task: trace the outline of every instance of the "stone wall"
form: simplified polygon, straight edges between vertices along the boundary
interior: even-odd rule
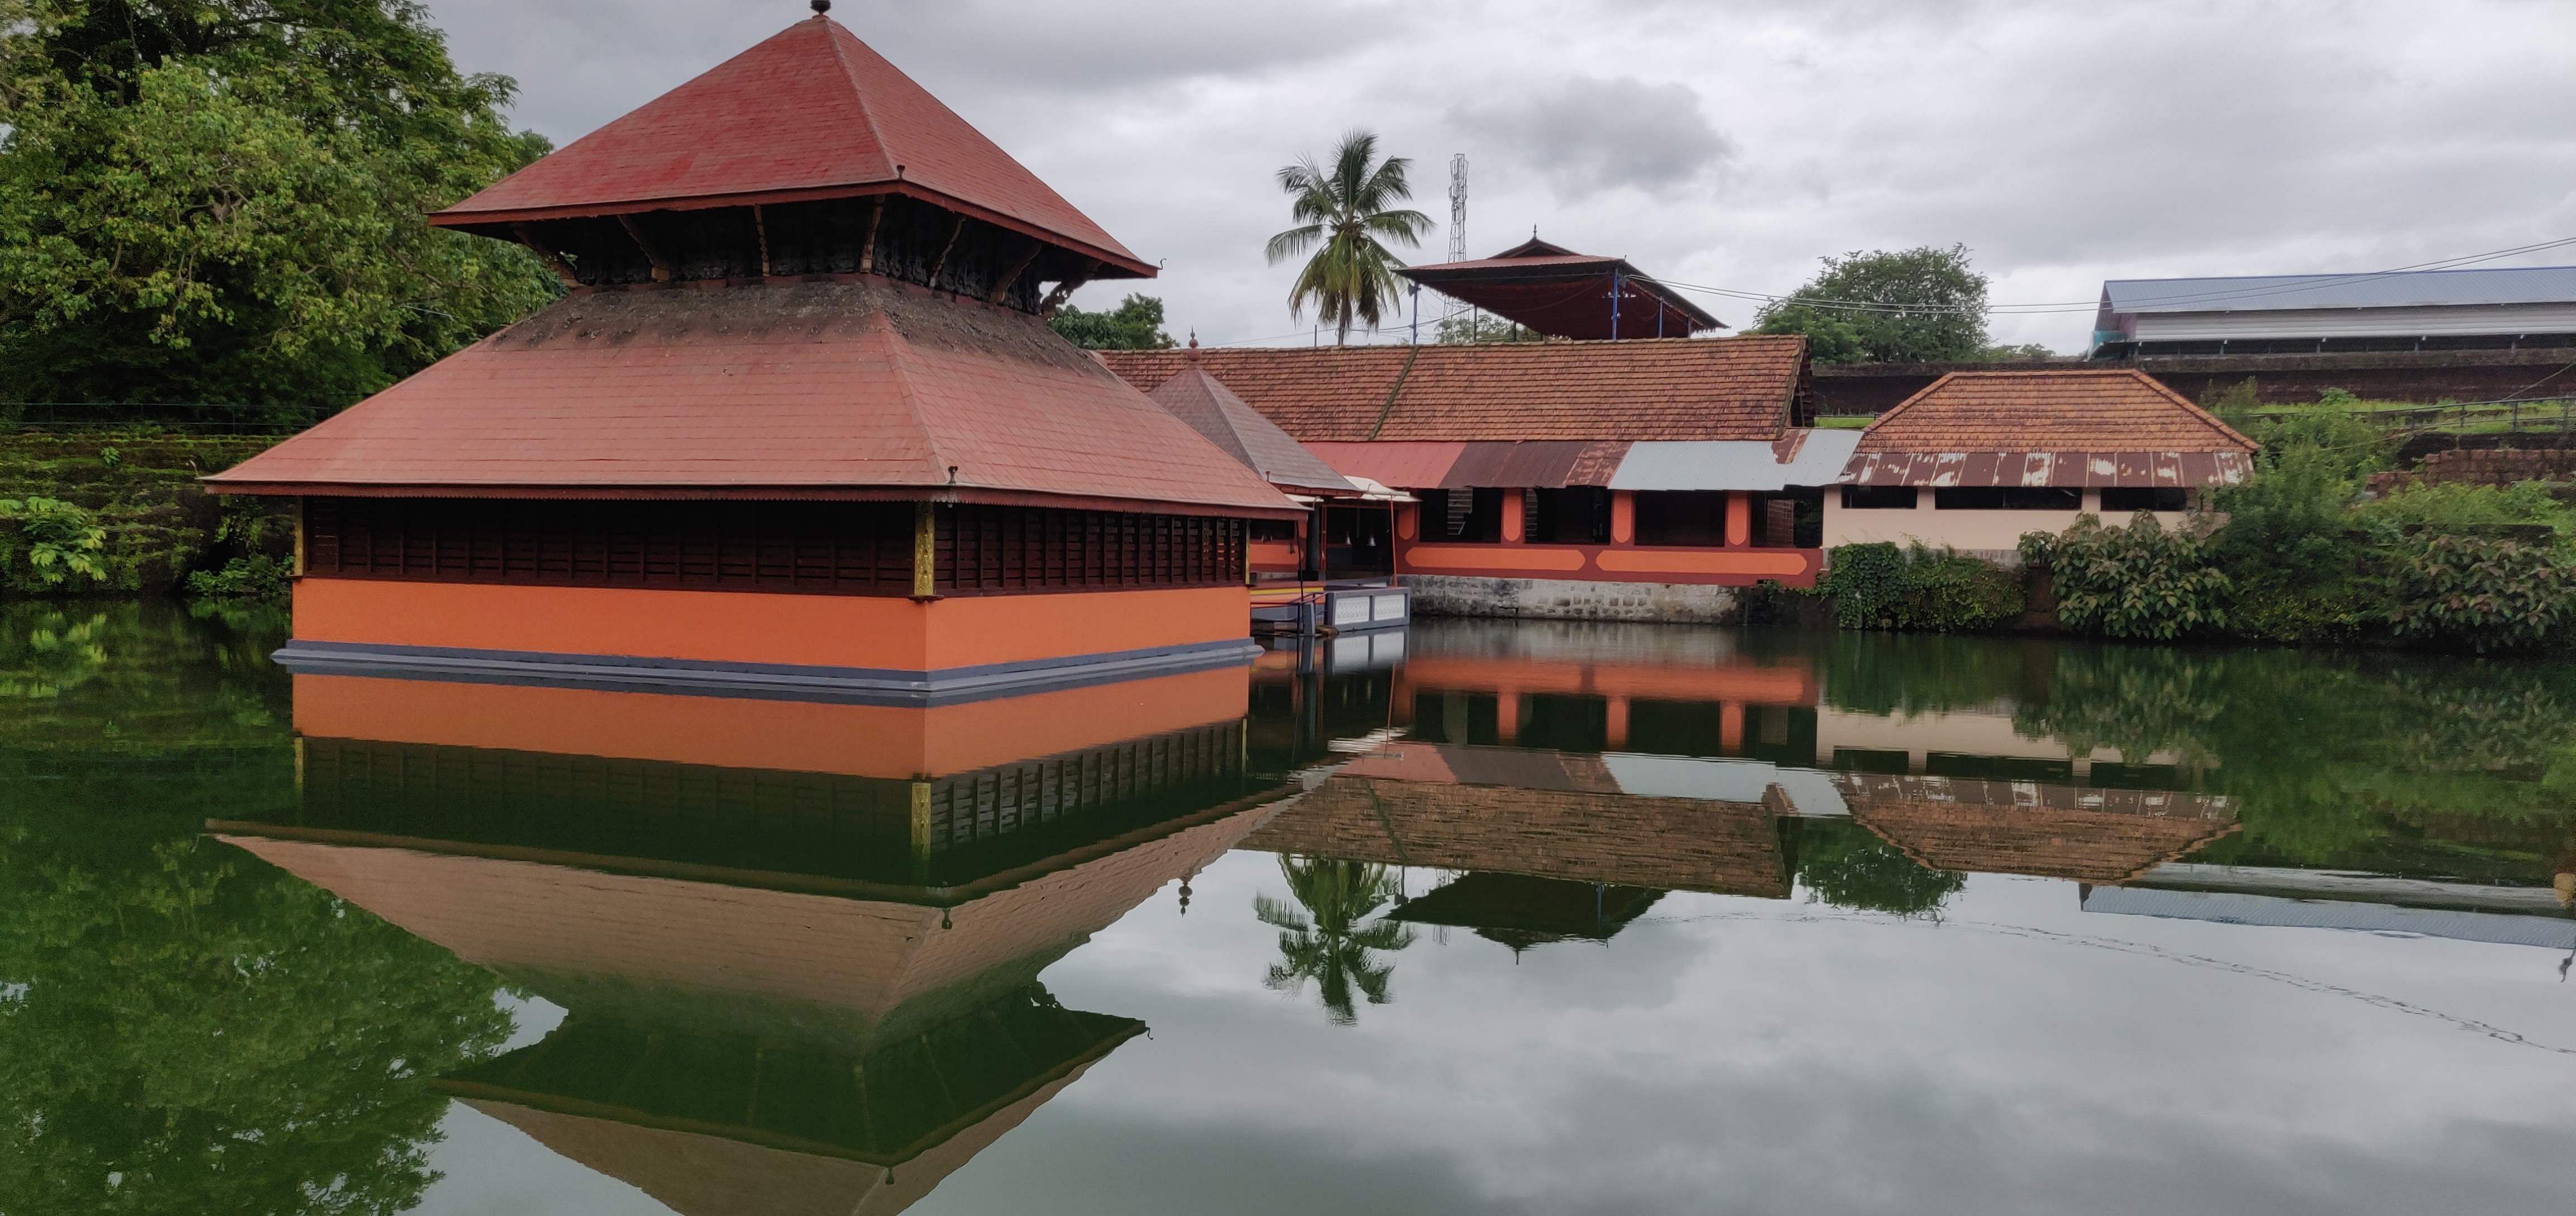
[[[2572,356],[2566,347],[2516,350],[2496,350],[2204,356],[2151,356],[2135,360],[1964,363],[1816,365],[1811,379],[1817,413],[1832,415],[1874,414],[1886,410],[1951,371],[1991,371],[2138,368],[2195,402],[2212,397],[2251,377],[2261,401],[2268,404],[2311,403],[2327,388],[2342,388],[2366,399],[2430,403],[2445,399],[2472,401],[2576,393],[2576,370],[2553,376]]]
[[[2576,481],[2576,448],[2531,448],[2527,449],[2463,449],[2431,453],[2415,471],[2379,473],[2369,478],[2369,488],[2380,493],[2412,483],[2460,483],[2490,486],[2506,486],[2525,481]]]
[[[1412,591],[1415,616],[1436,616],[1679,623],[1739,623],[1742,611],[1742,589],[1718,586],[1430,575],[1405,575],[1402,580]]]

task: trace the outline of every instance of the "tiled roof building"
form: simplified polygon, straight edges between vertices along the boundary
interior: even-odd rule
[[[295,635],[281,659],[305,671],[436,673],[743,693],[786,678],[864,699],[917,704],[1249,661],[1246,528],[1301,513],[1258,475],[1052,332],[1044,317],[1087,280],[1150,275],[1152,269],[844,28],[818,13],[431,219],[434,223],[525,246],[565,280],[566,298],[209,481],[215,492],[304,497]]]

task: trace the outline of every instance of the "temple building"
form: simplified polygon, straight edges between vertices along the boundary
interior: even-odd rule
[[[1400,577],[1421,613],[1679,621],[1734,619],[1735,590],[1767,580],[1807,587],[1823,566],[1817,530],[1826,489],[1840,478],[1858,435],[1813,428],[1804,337],[1750,337],[1366,347],[1330,349],[1243,348],[1197,351],[1194,364],[1342,475],[1402,490],[1418,500],[1386,514],[1351,512],[1349,534],[1331,538],[1324,573],[1335,580]],[[1192,364],[1187,351],[1105,351],[1102,359],[1135,386],[1152,389]]]
[[[1043,318],[1085,281],[1151,276],[1141,260],[846,29],[818,13],[441,213],[432,224],[525,246],[564,279],[563,299],[208,482],[215,492],[301,498],[294,638],[280,658],[294,669],[809,695],[923,704],[1247,661],[1247,526],[1306,514],[1243,464],[1052,332]]]
[[[2211,488],[2243,481],[2252,473],[2255,443],[2143,372],[2132,370],[1950,373],[1881,416],[1862,433],[1838,492],[1825,502],[1823,542],[1826,546],[1875,542],[1945,547],[1992,560],[2018,562],[2018,539],[2027,532],[2060,533],[2086,512],[2118,525],[2146,510],[2169,530],[2183,526]]]

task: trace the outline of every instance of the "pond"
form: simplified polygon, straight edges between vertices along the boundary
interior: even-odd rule
[[[1659,627],[1442,622],[1273,650],[1241,669],[929,710],[288,674],[268,662],[281,622],[150,605],[0,605],[0,1124],[0,1212],[846,1213],[2563,1211],[2575,1169],[2576,667],[2537,662]]]

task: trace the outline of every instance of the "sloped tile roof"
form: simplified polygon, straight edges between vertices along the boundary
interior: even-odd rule
[[[1797,336],[1745,336],[1733,338],[1336,348],[1212,348],[1199,351],[1201,366],[1300,442],[1582,440],[1772,440],[1782,436],[1805,369],[1805,338]],[[1102,351],[1104,362],[1133,385],[1156,386],[1178,372],[1186,357],[1179,351]]]
[[[1150,398],[1276,486],[1351,494],[1360,492],[1353,484],[1193,362],[1147,394]]]
[[[1952,372],[1887,412],[1865,430],[1857,450],[1862,455],[1896,452],[2027,452],[2032,451],[2251,452],[2256,445],[2195,404],[2136,369],[2031,372]]]
[[[1944,870],[2032,875],[2101,883],[2121,882],[2190,853],[2240,827],[2231,801],[2223,797],[2174,792],[2106,789],[1942,777],[1836,773],[1833,779],[1858,822],[1924,866]]]
[[[855,276],[845,281],[685,286],[577,293],[209,481],[218,492],[610,497],[822,497],[931,491],[961,499],[1280,515],[1295,507],[1243,465],[1025,313],[952,300],[883,278]]]
[[[432,222],[457,225],[634,211],[646,207],[757,201],[762,197],[833,197],[891,189],[986,211],[1145,275],[1153,270],[980,132],[838,23],[819,16],[803,20],[441,213]]]

